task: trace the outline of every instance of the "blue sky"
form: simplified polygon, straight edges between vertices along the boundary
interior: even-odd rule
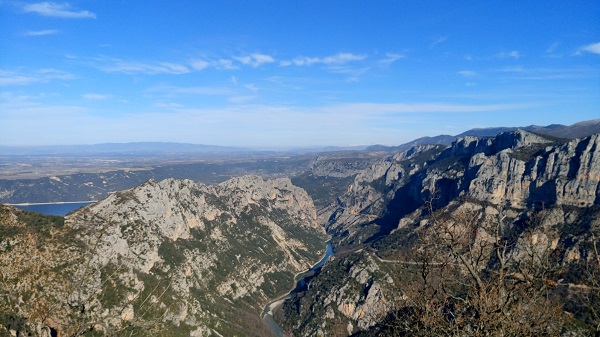
[[[378,144],[397,145],[422,136],[459,133],[474,127],[568,124],[600,117],[600,2],[596,0],[572,1],[259,1],[183,1],[93,0],[54,2],[0,0],[0,145],[89,144],[109,142],[160,141],[242,146],[297,146]]]

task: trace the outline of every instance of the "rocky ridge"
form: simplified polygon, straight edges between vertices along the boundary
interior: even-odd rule
[[[29,248],[34,256],[45,254],[52,257],[41,269],[41,292],[20,280],[19,269],[6,276],[4,286],[25,283],[17,297],[27,297],[24,305],[11,307],[11,303],[3,303],[20,323],[9,325],[9,330],[39,334],[44,329],[66,335],[77,325],[89,330],[103,330],[110,335],[134,334],[146,335],[151,331],[160,331],[160,335],[195,336],[224,335],[268,335],[259,317],[263,304],[290,288],[295,274],[307,269],[321,257],[325,247],[325,232],[318,223],[311,198],[285,178],[266,181],[256,176],[244,176],[211,186],[184,180],[149,181],[133,189],[115,193],[96,203],[67,216],[63,226],[52,229],[42,245],[37,242],[26,245],[19,230],[10,240],[2,239],[2,262],[7,263]],[[40,303],[50,304],[56,309],[45,316],[38,314]],[[15,227],[28,228],[21,221],[3,222],[3,229]],[[64,272],[59,282],[43,275],[55,275],[59,265]],[[4,210],[7,217],[12,218],[15,211]]]
[[[555,263],[542,278],[530,281],[541,282],[537,289],[544,289],[544,281],[554,285],[559,293],[565,289],[593,289],[596,280],[589,268],[598,257],[594,250],[600,228],[600,134],[565,142],[518,130],[490,138],[466,137],[458,139],[448,148],[432,146],[410,150],[376,162],[356,175],[351,187],[332,204],[326,207],[330,216],[326,225],[339,254],[325,265],[319,275],[311,280],[306,292],[295,296],[285,304],[278,317],[282,326],[301,335],[383,335],[411,331],[415,326],[409,313],[419,309],[419,300],[411,302],[410,290],[423,282],[410,283],[419,272],[414,270],[425,252],[449,237],[440,235],[439,224],[452,227],[447,233],[455,233],[469,241],[461,252],[480,251],[480,258],[470,261],[468,256],[444,245],[428,254],[434,265],[444,260],[444,266],[464,266],[453,270],[463,278],[484,279],[486,275],[508,275],[513,272],[517,280],[533,270],[541,270],[537,262],[524,263],[527,257],[541,254]],[[563,310],[594,326],[582,312],[598,312],[598,303],[584,309],[571,290],[561,295]],[[495,247],[506,245],[503,259],[509,261],[498,270]],[[476,219],[466,228],[459,219]],[[557,313],[553,321],[568,322]],[[530,304],[517,308],[513,310],[529,310]],[[526,265],[532,269],[527,272],[519,269]],[[503,284],[521,284],[506,279]],[[457,240],[452,246],[466,244]],[[506,318],[489,320],[511,321]]]

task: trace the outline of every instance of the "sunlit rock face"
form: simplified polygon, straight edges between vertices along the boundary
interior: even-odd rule
[[[351,186],[333,203],[324,208],[329,215],[326,225],[333,237],[334,247],[343,254],[330,260],[319,275],[311,280],[306,292],[297,295],[287,302],[277,319],[286,331],[297,331],[301,335],[386,335],[385,328],[397,323],[385,320],[393,316],[398,306],[410,306],[402,291],[406,285],[398,273],[417,260],[418,249],[411,248],[419,236],[431,226],[431,210],[458,217],[467,212],[477,214],[473,247],[481,247],[482,254],[476,268],[483,271],[495,262],[489,247],[509,233],[513,244],[509,256],[517,264],[533,255],[551,254],[562,272],[555,280],[564,278],[563,282],[581,282],[579,271],[592,261],[594,233],[600,228],[600,134],[574,140],[561,140],[519,130],[500,134],[496,137],[462,137],[447,147],[433,146],[417,147],[383,159],[372,161],[370,165],[357,173]],[[497,222],[501,232],[489,226]],[[431,251],[432,261],[441,258]]]
[[[522,210],[533,207],[540,208],[556,205],[587,207],[600,203],[600,135],[596,134],[586,138],[570,140],[564,143],[522,130],[500,133],[497,137],[462,137],[445,149],[439,146],[420,146],[388,158],[372,162],[371,166],[358,173],[349,189],[334,203],[325,208],[329,217],[326,226],[334,236],[334,241],[344,245],[358,244],[372,237],[380,229],[364,224],[381,225],[374,220],[385,216],[386,226],[395,228],[403,217],[413,212],[423,205],[424,200],[433,199],[439,205],[447,204],[456,197],[468,197],[499,206],[513,207]]]
[[[64,225],[56,230],[45,244],[53,246],[50,269],[62,263],[68,271],[59,282],[47,282],[42,289],[46,295],[51,294],[58,308],[49,320],[34,321],[33,308],[21,306],[21,314],[32,318],[21,331],[36,331],[46,325],[64,333],[68,328],[57,323],[66,316],[85,323],[100,322],[93,328],[99,331],[142,331],[144,326],[160,331],[177,331],[177,335],[261,335],[265,331],[260,319],[261,309],[267,301],[287,291],[293,284],[293,275],[307,269],[323,255],[326,239],[323,227],[318,224],[312,200],[304,190],[293,185],[289,179],[264,180],[256,176],[243,176],[215,185],[209,186],[188,180],[149,181],[135,188],[116,193],[67,217]],[[3,261],[9,261],[14,248],[1,252]],[[34,251],[46,249],[34,244]],[[18,235],[14,245],[18,246]]]

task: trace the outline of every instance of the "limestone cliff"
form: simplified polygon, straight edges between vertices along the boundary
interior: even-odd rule
[[[381,161],[374,162],[371,167],[358,174],[350,188],[336,203],[327,206],[328,214],[332,214],[327,225],[328,230],[338,237],[335,241],[345,245],[354,245],[396,228],[403,217],[415,211],[422,206],[424,200],[434,199],[439,206],[443,206],[458,196],[469,197],[499,205],[513,207],[523,210],[530,207],[545,207],[553,205],[568,205],[585,207],[600,203],[600,134],[580,139],[575,139],[560,145],[556,140],[550,139],[521,130],[512,132],[503,133],[493,138],[481,138],[469,136],[459,139],[445,150],[434,146],[416,148]]]
[[[327,208],[330,215],[327,225],[339,254],[324,266],[320,274],[312,279],[306,292],[296,295],[286,303],[277,318],[285,328],[300,335],[345,335],[372,336],[393,334],[426,335],[428,330],[419,323],[425,314],[420,302],[425,301],[423,282],[419,280],[425,267],[451,270],[452,280],[473,279],[481,283],[495,275],[503,275],[502,285],[511,291],[536,284],[535,291],[525,291],[518,296],[545,289],[545,296],[531,302],[538,303],[544,298],[561,298],[553,305],[561,308],[551,319],[566,325],[563,310],[583,321],[594,331],[593,311],[598,314],[600,308],[591,295],[582,300],[573,289],[596,289],[598,281],[590,266],[597,265],[598,254],[595,250],[600,232],[600,134],[565,142],[519,130],[488,138],[467,137],[459,139],[446,149],[434,146],[413,149],[383,160],[373,161],[371,166],[357,174],[350,188]],[[510,310],[534,317],[533,313],[524,313],[535,306],[525,303],[522,307],[514,305],[499,322],[509,322]],[[446,306],[460,307],[451,296],[443,299]],[[449,288],[439,288],[432,296],[446,292]],[[460,289],[465,285],[459,281],[451,286]],[[465,323],[468,329],[476,329],[474,323]],[[551,335],[565,328],[557,325]]]
[[[43,245],[31,244],[26,247],[20,244],[24,240],[22,234],[14,235],[0,251],[4,269],[11,260],[29,248],[36,256],[44,252],[49,258],[41,276],[34,270],[22,270],[11,274],[4,287],[21,282],[19,272],[42,278],[57,267],[66,270],[59,280],[51,279],[39,283],[40,289],[23,288],[28,298],[12,310],[12,317],[21,319],[22,325],[9,325],[9,330],[40,334],[43,329],[52,329],[62,334],[72,333],[74,321],[85,330],[103,331],[108,334],[119,335],[125,333],[188,336],[229,335],[268,335],[259,317],[263,304],[292,287],[294,274],[307,269],[321,257],[325,247],[325,232],[317,222],[314,205],[305,191],[291,184],[289,179],[264,180],[255,176],[244,176],[211,186],[184,180],[149,181],[133,189],[116,193],[67,217],[63,226],[54,230]],[[56,308],[44,316],[36,314],[41,303]],[[3,228],[27,227],[14,221],[2,223]]]

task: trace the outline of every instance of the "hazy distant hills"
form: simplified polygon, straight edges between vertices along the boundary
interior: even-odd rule
[[[331,190],[313,196],[317,203],[325,202],[331,198],[335,199],[336,193],[348,187],[345,180],[357,173],[356,168],[364,169],[369,166],[369,160],[385,157],[394,152],[402,152],[413,147],[437,145],[445,147],[458,138],[467,135],[488,137],[516,128],[499,127],[468,130],[456,136],[444,135],[420,138],[405,144],[393,147],[382,146],[360,147],[318,147],[281,150],[253,150],[246,148],[178,143],[166,143],[148,142],[134,143],[61,146],[17,147],[0,147],[0,193],[0,202],[9,203],[97,200],[112,192],[133,187],[149,179],[163,180],[167,178],[190,179],[210,184],[218,183],[236,176],[254,174],[270,178],[286,176],[295,178],[303,188],[320,190],[321,186],[330,186]],[[531,125],[520,129],[561,138],[576,138],[600,132],[600,119],[575,124],[570,126],[558,125],[541,126]],[[333,175],[345,181],[338,186],[333,180],[321,178]],[[338,174],[340,170],[346,172],[349,167],[352,174]],[[319,171],[324,160],[329,164]]]
[[[98,157],[104,156],[117,157],[188,157],[215,158],[268,156],[286,154],[294,155],[324,152],[353,151],[401,151],[419,145],[431,144],[438,145],[449,145],[459,137],[469,136],[494,137],[500,133],[520,129],[541,134],[568,139],[579,138],[600,132],[600,119],[576,123],[569,126],[554,124],[546,126],[533,125],[522,127],[502,127],[480,128],[471,129],[455,136],[450,135],[426,136],[398,146],[375,145],[371,146],[335,146],[283,148],[271,147],[254,148],[168,142],[141,142],[119,143],[107,143],[88,145],[59,145],[37,146],[0,146],[0,156],[49,156]]]
[[[164,157],[183,156],[206,157],[242,157],[278,155],[282,153],[299,154],[308,153],[353,150],[363,150],[367,146],[358,146],[338,147],[334,146],[314,147],[280,148],[262,148],[238,147],[184,143],[166,142],[132,142],[128,143],[105,143],[89,145],[59,145],[37,146],[0,146],[0,155],[9,156],[48,156],[99,157],[103,156],[118,157]]]
[[[455,136],[447,135],[440,135],[432,137],[422,137],[407,143],[397,146],[390,147],[379,145],[368,147],[367,150],[376,151],[401,151],[419,145],[429,144],[438,145],[449,145],[458,138],[466,136],[494,137],[502,132],[507,132],[519,129],[536,133],[560,138],[571,139],[585,137],[600,132],[600,119],[596,119],[577,123],[568,126],[560,124],[553,124],[545,126],[532,125],[523,127],[502,127],[476,128],[468,130]]]
[[[129,143],[108,143],[89,145],[59,145],[37,146],[0,146],[0,154],[7,155],[61,155],[84,156],[117,155],[133,156],[138,155],[164,155],[201,153],[202,154],[240,152],[245,150],[241,148],[210,145],[181,143],[163,142],[133,142]]]

